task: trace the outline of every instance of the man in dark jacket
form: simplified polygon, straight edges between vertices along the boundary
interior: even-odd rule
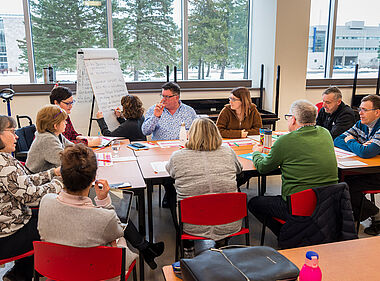
[[[316,124],[328,129],[333,139],[334,139],[341,134],[353,126],[355,122],[355,115],[353,111],[350,106],[344,104],[342,100],[342,95],[340,90],[336,87],[330,87],[324,91],[322,95],[323,101],[323,106],[319,112],[317,117]]]

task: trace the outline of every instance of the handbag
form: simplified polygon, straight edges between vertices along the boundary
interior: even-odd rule
[[[228,246],[218,249],[211,249],[203,252],[192,259],[181,259],[180,263],[183,280],[188,281],[258,281],[296,280],[299,274],[299,269],[289,260],[273,248],[262,246],[247,247],[241,246]]]

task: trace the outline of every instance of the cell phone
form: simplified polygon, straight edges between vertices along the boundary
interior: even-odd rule
[[[144,148],[148,147],[140,143],[133,143],[129,145],[136,147],[137,148]]]

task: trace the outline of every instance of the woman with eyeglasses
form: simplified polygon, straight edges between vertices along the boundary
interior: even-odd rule
[[[58,193],[63,186],[56,176],[60,176],[60,168],[53,168],[46,171],[31,175],[23,165],[10,154],[15,151],[15,145],[18,138],[15,132],[16,123],[14,119],[8,116],[0,115],[0,212],[1,216],[0,223],[0,260],[17,256],[25,253],[33,249],[33,241],[40,240],[37,228],[37,220],[38,210],[31,210],[30,206],[37,206],[44,195],[48,193]],[[3,276],[3,280],[32,280],[33,272],[33,255],[16,261],[13,267]]]
[[[61,86],[56,86],[58,87],[54,87],[50,94],[50,104],[57,105],[61,108],[67,113],[67,117],[66,122],[67,122],[65,130],[62,134],[70,141],[74,143],[83,143],[89,146],[98,146],[102,141],[98,138],[93,138],[82,136],[81,134],[77,133],[73,126],[73,125],[69,116],[71,112],[74,103],[75,103],[72,92],[69,88]]]
[[[259,134],[259,130],[262,126],[262,122],[260,114],[257,109],[255,104],[252,103],[250,93],[248,89],[244,87],[239,87],[232,90],[229,99],[229,103],[222,110],[219,115],[216,123],[219,130],[223,138],[244,138],[248,135],[255,135]]]
[[[65,132],[67,113],[57,105],[47,105],[41,108],[37,114],[36,124],[37,130],[36,134],[27,156],[26,166],[31,172],[36,173],[60,166],[60,158],[59,154],[66,146],[74,144],[63,136],[64,130]]]
[[[131,142],[132,141],[146,140],[146,136],[142,133],[141,128],[144,121],[144,108],[141,106],[143,105],[141,101],[137,96],[133,95],[127,95],[122,97],[121,103],[123,110],[121,113],[119,109],[115,109],[114,112],[120,125],[119,127],[112,131],[109,130],[107,125],[104,119],[102,112],[97,112],[96,116],[98,124],[101,130],[103,136],[122,137],[128,138]]]

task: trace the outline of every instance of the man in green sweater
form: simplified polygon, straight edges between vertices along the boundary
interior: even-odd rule
[[[273,145],[268,155],[264,157],[262,154],[263,147],[259,145],[253,146],[253,163],[256,168],[261,174],[265,174],[280,167],[282,174],[282,186],[281,195],[275,196],[258,196],[251,199],[248,204],[249,211],[254,215],[262,222],[267,218],[267,225],[278,237],[282,224],[270,218],[275,217],[286,220],[289,215],[286,199],[287,196],[300,191],[315,187],[334,184],[338,183],[338,172],[333,140],[328,130],[322,127],[315,125],[316,121],[317,111],[315,106],[306,100],[298,100],[293,103],[290,108],[290,113],[285,115],[285,119],[288,120],[288,127],[289,133],[280,137]]]

